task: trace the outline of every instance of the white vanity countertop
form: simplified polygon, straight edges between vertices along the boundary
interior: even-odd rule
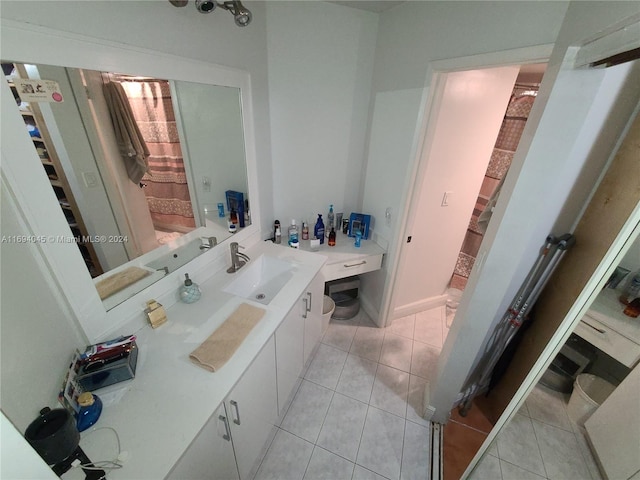
[[[224,288],[242,273],[228,274],[222,270],[200,285],[203,297],[194,304],[177,303],[167,310],[168,322],[156,329],[146,326],[136,332],[139,352],[135,379],[96,391],[104,404],[102,415],[94,427],[83,433],[80,445],[92,461],[111,460],[117,456],[116,439],[112,431],[99,429],[106,426],[115,429],[119,437],[122,451],[127,453],[123,468],[108,473],[108,479],[160,479],[166,476],[274,332],[298,298],[326,261],[326,257],[298,250],[280,248],[269,242],[260,242],[244,252],[254,260],[263,254],[287,260],[297,265],[292,278],[268,305],[263,305],[223,292]],[[225,321],[243,301],[264,308],[267,313],[249,334],[231,359],[217,372],[209,372],[193,364],[188,358],[189,354]],[[65,474],[64,478],[84,478],[80,469]]]
[[[640,344],[640,317],[636,318],[629,317],[623,313],[625,306],[619,302],[618,298],[622,292],[617,289],[604,288],[599,294],[585,315],[595,319],[637,344]]]
[[[336,246],[328,246],[328,240],[326,237],[323,244],[320,245],[318,250],[311,250],[310,244],[310,240],[300,240],[300,250],[311,251],[327,256],[327,264],[331,264],[346,261],[352,261],[369,256],[384,254],[385,250],[372,239],[361,240],[361,247],[354,247],[355,239],[341,232],[336,232]],[[286,234],[283,234],[282,243],[281,245],[287,247],[287,241]]]

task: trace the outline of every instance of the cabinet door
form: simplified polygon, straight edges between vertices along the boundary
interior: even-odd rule
[[[253,362],[230,393],[225,402],[230,421],[233,443],[240,479],[245,480],[252,479],[265,452],[266,442],[270,437],[278,416],[277,407],[275,345],[273,337],[271,337]]]
[[[304,364],[304,339],[305,321],[303,317],[306,313],[307,297],[306,293],[301,296],[275,332],[276,351],[277,373],[278,407],[279,417],[284,414],[292,393],[301,375]]]
[[[216,411],[175,466],[167,478],[173,480],[200,480],[206,478],[218,480],[235,480],[239,479],[233,448],[229,434],[228,418],[223,404]]]
[[[328,325],[328,321],[324,323],[322,319],[324,295],[324,276],[319,272],[314,278],[310,284],[305,295],[307,304],[307,310],[304,325],[304,364],[307,364],[314,350],[319,343]]]
[[[601,466],[608,479],[629,479],[640,470],[639,446],[640,442],[640,411],[638,400],[638,396],[640,392],[640,366],[638,364],[584,424],[587,434]]]

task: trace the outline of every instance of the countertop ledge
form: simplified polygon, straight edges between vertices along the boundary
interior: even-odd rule
[[[110,427],[117,432],[122,452],[127,452],[123,468],[108,472],[108,479],[160,479],[167,475],[273,334],[306,287],[327,261],[327,257],[318,252],[282,248],[269,242],[259,242],[244,251],[253,261],[263,254],[284,259],[296,264],[293,276],[267,306],[223,292],[224,288],[242,273],[226,274],[226,266],[201,284],[202,298],[194,304],[177,303],[167,309],[167,323],[154,330],[148,324],[140,329],[132,322],[132,331],[123,328],[123,333],[136,332],[139,349],[136,376],[133,380],[96,391],[104,403],[103,412],[96,426],[82,433],[80,445],[93,462],[111,460],[117,457],[117,444],[115,434],[104,427]],[[229,361],[217,372],[210,372],[193,364],[188,358],[189,354],[226,320],[240,304],[245,302],[266,309],[265,315],[249,334]],[[81,470],[75,469],[64,475],[64,479],[85,478]]]

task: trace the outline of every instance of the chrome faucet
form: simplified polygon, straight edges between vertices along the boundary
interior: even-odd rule
[[[235,273],[251,259],[248,256],[238,251],[239,248],[244,248],[236,242],[232,242],[230,245],[231,257],[231,267],[227,269],[227,273]]]
[[[207,250],[212,248],[216,246],[217,244],[217,238],[214,236],[210,237],[202,237],[203,244],[198,247],[202,250]]]

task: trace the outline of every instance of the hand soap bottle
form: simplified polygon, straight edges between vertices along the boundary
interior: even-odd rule
[[[188,274],[185,274],[185,279],[184,283],[180,288],[179,293],[181,301],[188,304],[193,303],[200,299],[201,293],[199,286],[190,279]]]

